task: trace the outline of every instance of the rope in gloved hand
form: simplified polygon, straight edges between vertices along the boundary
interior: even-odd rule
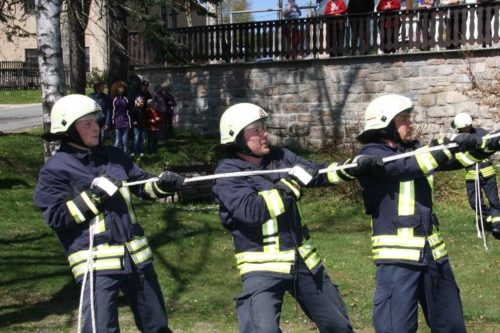
[[[274,173],[288,173],[292,168],[282,168],[284,169],[246,171],[203,176],[190,178],[186,178],[183,184],[194,182],[218,179],[224,178],[241,177],[259,175],[264,175]],[[384,163],[413,156],[419,154],[434,151],[458,147],[458,144],[454,143],[447,144],[421,149],[414,151],[387,157],[382,159]],[[318,173],[321,174],[334,171],[357,167],[357,163],[350,163],[343,165],[319,170]],[[146,180],[127,183],[122,183],[124,187],[144,184],[157,181],[157,176]]]

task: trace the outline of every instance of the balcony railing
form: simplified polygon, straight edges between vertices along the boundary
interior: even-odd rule
[[[414,9],[328,17],[324,16],[301,19],[242,23],[172,29],[170,31],[176,34],[179,42],[183,45],[177,52],[177,58],[189,63],[225,62],[288,59],[310,56],[335,56],[401,52],[417,50],[437,50],[463,48],[468,46],[487,47],[499,42],[499,21],[500,1],[491,2],[443,7],[436,7],[432,9]],[[151,51],[143,49],[141,53],[146,54]],[[135,54],[132,49],[130,53],[134,60]]]

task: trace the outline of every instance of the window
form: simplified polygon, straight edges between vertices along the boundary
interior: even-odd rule
[[[28,62],[38,62],[38,50],[36,49],[25,49],[25,61]]]
[[[25,0],[24,4],[25,12],[25,13],[30,14],[34,14],[36,9],[36,0]]]
[[[90,49],[89,47],[85,47],[85,55],[86,71],[87,73],[90,72]]]

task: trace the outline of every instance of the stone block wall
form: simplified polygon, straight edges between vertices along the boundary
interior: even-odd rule
[[[485,127],[489,130],[496,130],[500,128],[495,109],[490,110],[461,93],[469,88],[469,79],[465,72],[465,53],[454,51],[442,52],[410,53],[391,55],[374,55],[368,56],[253,63],[217,64],[205,66],[138,69],[137,73],[151,82],[151,86],[168,84],[177,100],[175,128],[200,133],[219,134],[219,118],[227,108],[237,103],[247,102],[259,105],[270,114],[270,143],[274,145],[297,145],[304,148],[321,148],[326,140],[338,143],[350,140],[362,130],[364,110],[371,100],[383,94],[394,93],[410,97],[415,105],[414,119],[418,127],[417,132],[432,138],[451,133],[451,121],[456,113],[467,112],[475,118],[475,126]],[[495,72],[500,70],[500,57],[494,49],[474,51],[473,66],[477,76],[484,79],[493,78]]]

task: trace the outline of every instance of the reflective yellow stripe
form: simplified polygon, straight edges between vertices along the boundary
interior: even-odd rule
[[[77,207],[74,203],[73,201],[68,201],[66,204],[74,220],[78,223],[81,223],[86,220],[85,219],[84,215],[82,213]]]
[[[255,264],[247,263],[238,266],[239,271],[241,275],[251,272],[262,271],[280,273],[287,274],[291,274],[292,263],[263,263]]]
[[[423,249],[425,245],[425,237],[405,237],[393,235],[382,235],[378,236],[372,236],[372,246],[375,247],[398,246],[401,247],[411,247]]]
[[[273,218],[267,222],[262,225],[263,240],[265,245],[263,247],[263,252],[275,252],[279,251],[279,241],[278,226],[277,219]]]
[[[372,252],[374,260],[389,259],[395,259],[416,261],[420,261],[421,257],[421,250],[399,249],[389,249],[383,248],[385,249],[373,249]]]
[[[125,243],[130,254],[135,264],[139,264],[147,260],[153,256],[152,252],[149,246],[146,236],[143,236]]]
[[[260,192],[259,194],[262,195],[265,201],[269,211],[270,215],[273,219],[284,212],[284,205],[282,200],[277,190],[276,189],[272,189],[272,190]]]
[[[238,265],[245,263],[254,263],[277,262],[286,262],[293,263],[295,259],[295,250],[290,250],[288,251],[284,251],[272,253],[256,252],[244,252],[236,254],[235,255],[236,260]]]
[[[428,237],[428,241],[431,247],[435,246],[438,244],[443,242],[443,239],[440,233],[438,232],[436,233],[434,233]]]
[[[398,228],[398,236],[403,237],[413,237],[414,233],[414,228]]]
[[[132,207],[131,195],[130,194],[129,187],[122,186],[120,189],[120,191],[126,202],[129,214],[129,218],[130,218],[132,224],[136,224],[137,222],[137,218],[134,211]],[[125,183],[126,183],[126,181],[122,181]]]
[[[335,171],[331,171],[327,172],[328,181],[331,183],[336,184],[344,183],[345,181],[341,178],[339,177],[337,172],[340,170],[333,170]],[[328,166],[328,169],[336,167],[339,164],[336,162]],[[349,178],[353,178],[353,177],[346,174]]]
[[[122,259],[118,258],[115,258],[111,259],[107,259],[94,261],[93,266],[94,271],[101,270],[118,270],[122,269]],[[72,268],[72,271],[75,278],[76,278],[81,275],[84,274],[87,268],[86,262],[83,263]]]
[[[456,158],[463,166],[470,166],[480,161],[479,159],[474,158],[471,154],[467,152],[465,153],[460,152],[455,154]]]
[[[153,256],[153,254],[150,247],[148,245],[148,247],[143,250],[143,251],[136,253],[132,254],[131,252],[131,256],[135,264],[139,264],[144,262],[149,259]]]
[[[305,263],[310,270],[311,270],[318,265],[321,259],[318,253],[312,240],[313,239],[309,239],[300,247],[299,248],[299,253],[304,260]]]
[[[486,178],[491,176],[496,175],[496,171],[494,167],[493,166],[489,166],[487,167],[481,168],[480,171],[482,175],[482,176]]]
[[[409,181],[405,182],[400,182],[399,200],[398,205],[398,215],[401,216],[413,215],[415,207],[414,190],[415,192],[414,185],[414,181]]]
[[[138,238],[126,243],[129,250],[130,251],[136,251],[143,247],[148,245],[148,242],[146,236],[141,236],[143,237],[138,237]]]
[[[438,165],[431,153],[424,153],[420,154],[417,154],[416,157],[417,162],[419,165],[424,174],[427,174],[432,171],[436,168],[438,167]],[[424,148],[421,148],[416,150],[417,151]]]
[[[100,258],[115,257],[124,257],[125,251],[122,245],[116,246],[110,246],[103,248],[93,248],[93,255],[94,259]],[[86,261],[88,257],[89,251],[87,250],[81,250],[69,256],[68,259],[70,266],[72,266],[82,261]]]
[[[442,245],[434,249],[432,249],[432,253],[435,260],[437,260],[446,256],[447,254],[447,250],[445,244],[443,243]]]

